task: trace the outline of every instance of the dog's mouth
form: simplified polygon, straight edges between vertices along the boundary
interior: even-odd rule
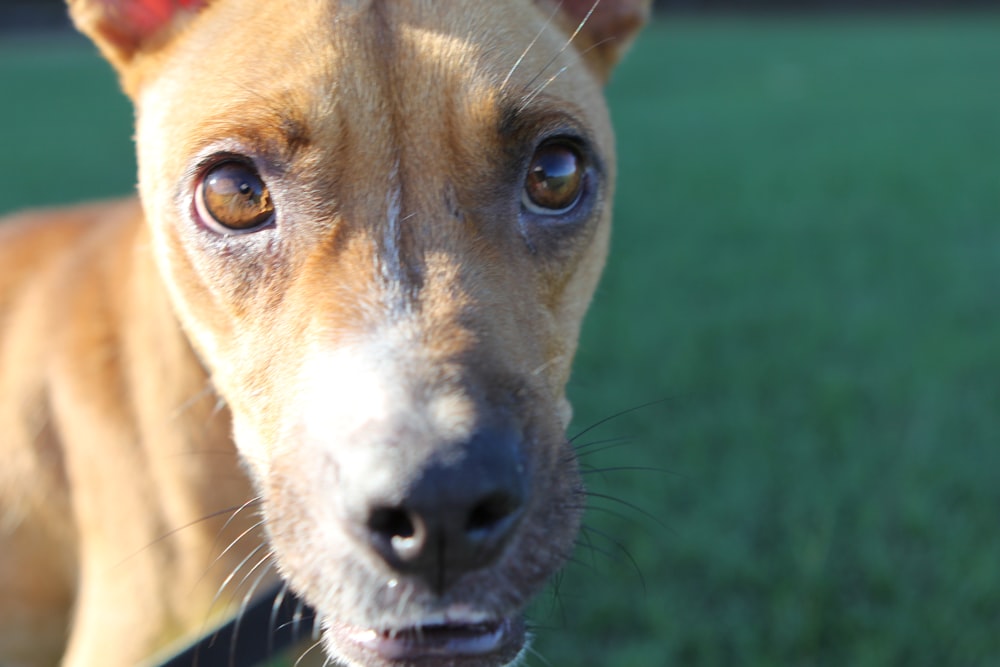
[[[337,652],[364,665],[409,665],[418,664],[422,667],[481,667],[506,665],[515,658],[525,643],[525,631],[523,619],[510,617],[497,619],[478,618],[466,616],[452,618],[443,616],[409,627],[386,629],[374,629],[338,624],[329,627],[327,640],[336,646]]]

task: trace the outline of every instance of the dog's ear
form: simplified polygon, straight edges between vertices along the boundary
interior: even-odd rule
[[[574,44],[602,81],[606,81],[614,67],[632,42],[639,30],[649,17],[652,0],[537,0],[541,4],[557,8],[564,18],[566,27],[571,33],[579,31],[574,40]]]
[[[120,74],[124,88],[131,94],[139,77],[134,68],[135,61],[162,48],[184,24],[210,0],[67,0],[71,17],[77,28],[93,40],[103,54]]]

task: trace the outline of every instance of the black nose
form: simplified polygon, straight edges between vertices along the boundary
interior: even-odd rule
[[[442,594],[465,573],[488,566],[502,552],[521,516],[527,495],[527,479],[521,458],[520,439],[512,428],[482,430],[460,446],[449,447],[445,454],[416,473],[399,503],[369,502],[365,527],[370,542],[385,562],[398,571],[421,579],[438,594]]]

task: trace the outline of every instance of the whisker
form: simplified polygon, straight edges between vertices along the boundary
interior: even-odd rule
[[[256,547],[232,570],[219,587],[208,608],[213,608],[218,602],[222,594],[240,570],[267,545],[263,542]]]
[[[662,528],[667,529],[667,526],[663,523],[661,519],[639,506],[635,504],[612,495],[600,493],[588,490],[586,493],[587,497],[611,501],[617,503],[634,511],[657,523]],[[598,507],[591,507],[594,509],[602,509]]]
[[[572,443],[587,433],[611,421],[640,410],[671,401],[673,397],[665,397],[625,409],[601,419],[580,431],[568,439]]]
[[[266,563],[266,566],[250,588],[247,595],[251,595],[260,582],[260,577],[265,576],[273,566],[273,560],[274,554],[273,550],[269,550],[243,577],[235,586],[231,602],[235,600],[235,598],[239,591],[253,575],[257,569]],[[245,597],[241,607],[241,614],[249,599]]]
[[[599,467],[588,464],[581,464],[579,472],[580,476],[585,479],[593,475],[599,475],[601,480],[604,484],[611,485],[610,475],[614,473],[627,472],[637,472],[656,473],[659,475],[669,475],[680,478],[687,478],[680,473],[661,468],[648,466],[613,466]]]
[[[541,69],[525,85],[523,89],[528,90],[570,46],[585,26],[602,0],[595,0],[594,3],[579,23],[574,31],[563,45]],[[524,105],[520,106],[523,110]]]
[[[289,586],[287,581],[283,581],[280,589],[273,602],[268,626],[270,629],[267,640],[268,650],[268,655],[272,655],[274,651],[274,636],[278,629],[276,625],[279,612],[282,605],[289,590]]]
[[[215,417],[226,407],[226,403],[225,399],[221,396],[219,396],[213,409],[209,416],[211,418]]]
[[[322,629],[316,612],[307,606],[303,600],[293,595],[291,600],[286,602],[290,588],[285,582],[278,594],[281,598],[281,604],[272,607],[272,635],[276,635],[291,627],[291,643],[299,642],[300,626],[304,625],[309,629],[311,638],[316,639],[320,636]],[[277,624],[277,616],[287,616],[282,609],[286,604],[294,604],[294,609],[290,614],[290,618]],[[307,617],[305,613],[307,610],[312,614]]]
[[[175,408],[173,412],[169,415],[169,420],[174,421],[180,418],[192,407],[200,400],[205,397],[215,393],[215,388],[211,381],[207,379],[203,388],[195,393]]]
[[[590,450],[576,453],[576,458],[579,462],[588,457],[594,456],[603,452],[621,448],[629,444],[635,440],[632,438],[621,438],[619,442]]]
[[[141,548],[130,554],[117,563],[114,568],[120,567],[133,558],[162,542],[183,530],[233,511],[239,511],[238,507],[234,506],[210,513],[181,526],[175,528],[161,535]]]
[[[201,577],[199,577],[198,584],[202,580],[213,567],[231,550],[245,537],[252,532],[265,524],[265,520],[261,519],[246,529],[229,543],[213,560],[205,570]],[[254,551],[258,550],[265,543],[261,543]]]
[[[322,640],[318,640],[315,642],[300,655],[293,665],[293,667],[297,667],[301,664],[303,659],[312,651],[318,647],[322,644]]]
[[[549,27],[555,17],[561,9],[563,4],[563,0],[560,0],[539,31],[519,56],[501,84],[500,89],[505,89],[511,78],[530,51]]]
[[[564,558],[565,563],[581,568],[589,572],[595,572],[598,570],[594,565],[574,556]],[[578,542],[574,545],[582,548],[586,548],[585,546]],[[563,593],[561,594],[564,596],[567,594]]]
[[[613,517],[622,521],[634,520],[634,518],[627,515],[622,512],[609,508],[601,506],[590,505],[584,509],[588,512],[596,512]]]
[[[579,535],[586,543],[586,545],[581,544],[579,539],[576,540],[577,544],[588,549],[591,557],[590,565],[595,571],[597,567],[596,561],[594,557],[595,547],[589,533],[583,529],[582,525]]]
[[[231,549],[232,550],[242,539],[265,523],[265,519],[261,518],[233,539],[207,566],[195,582],[196,587]],[[227,528],[243,510],[250,506],[259,502],[262,499],[258,496],[249,500],[237,508],[218,531],[215,538],[212,543],[211,550],[215,550],[219,542],[220,538]]]
[[[546,616],[550,617],[557,612],[562,627],[566,627],[566,615],[565,608],[562,602],[562,586],[564,582],[565,574],[565,569],[560,569],[552,579],[549,589],[551,593],[551,603]],[[536,628],[541,626],[536,624]]]
[[[294,633],[297,637],[299,631],[298,629],[303,622],[305,607],[305,602],[299,599],[293,617],[292,625],[293,625]],[[318,629],[314,627],[312,632],[318,632]]]
[[[580,528],[584,531],[593,532],[606,540],[615,546],[627,559],[631,564],[639,579],[643,590],[644,595],[648,594],[645,579],[637,563],[634,558],[625,546],[619,541],[607,533],[591,526],[585,525]]]
[[[588,543],[584,545],[578,542],[579,547],[589,551],[593,560],[594,555],[601,555],[613,562],[620,562],[620,556],[614,552],[596,545],[587,536]],[[585,525],[581,527],[581,535],[586,535],[592,530],[589,526]],[[590,569],[596,572],[598,568],[595,560]]]
[[[542,373],[554,364],[558,363],[564,359],[564,355],[560,354],[556,354],[551,358],[543,363],[529,373],[534,376],[540,375]]]
[[[210,603],[203,623],[202,630],[199,634],[205,635],[205,627],[208,623],[209,613],[215,606],[218,602],[222,594],[232,580],[239,572],[266,544],[262,542],[247,555],[229,574],[218,588]],[[209,645],[214,645],[222,629],[221,627],[216,629],[211,638]],[[234,543],[240,539],[241,538],[237,538]]]
[[[519,108],[522,111],[528,107],[546,88],[568,70],[572,63],[562,67],[554,74],[541,84],[532,92],[522,98]],[[591,51],[614,40],[614,37],[608,37],[591,45],[580,53],[581,57],[585,56]]]
[[[523,111],[537,98],[539,94],[569,68],[569,65],[565,65],[558,70],[555,74],[550,77],[540,85],[536,87],[534,91],[522,97],[519,106],[519,110]]]
[[[588,449],[599,445],[614,444],[626,444],[635,440],[635,436],[617,436],[619,437],[608,438],[592,441],[578,445],[574,445],[574,450],[578,453],[583,452]]]
[[[525,644],[524,650],[532,656],[540,661],[545,665],[549,667],[553,667],[553,663],[552,663],[541,654],[537,649],[533,648],[530,644]]]
[[[251,506],[259,503],[263,500],[261,496],[255,496],[247,501],[237,508],[218,531],[215,542],[213,542],[212,548],[214,549],[218,540],[222,534],[242,511]],[[259,526],[264,522],[262,521],[254,525]]]
[[[553,624],[545,624],[531,620],[525,620],[525,629],[529,632],[534,632],[542,630],[549,631],[564,629],[563,627]]]
[[[302,622],[304,618],[304,603],[297,601],[296,606],[291,619],[279,625],[275,629],[277,632],[285,629],[291,627],[294,635],[297,636],[298,632],[298,627]]]
[[[233,631],[230,642],[230,667],[237,667],[234,663],[241,624],[251,599],[262,581],[273,568],[273,552],[269,551],[261,561],[251,569],[244,579],[237,588],[243,584],[253,571],[263,563],[267,562],[267,566],[262,570],[245,595],[236,616]]]

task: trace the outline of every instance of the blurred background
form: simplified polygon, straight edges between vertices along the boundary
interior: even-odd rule
[[[1000,9],[997,2],[673,1],[658,2],[659,13],[611,82],[610,101],[619,132],[620,173],[612,256],[585,329],[571,386],[578,432],[624,410],[639,408],[598,425],[576,439],[594,498],[575,560],[531,613],[538,639],[527,664],[584,667],[888,665],[1000,665]],[[59,2],[0,2],[0,210],[128,193],[135,184],[130,109],[94,49],[66,29]]]

